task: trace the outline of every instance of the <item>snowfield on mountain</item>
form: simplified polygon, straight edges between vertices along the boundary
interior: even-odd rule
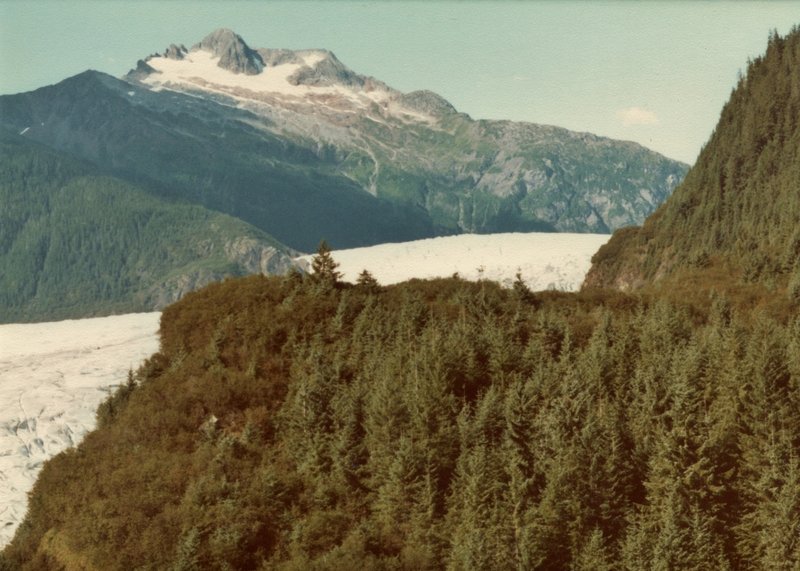
[[[0,252],[0,283],[0,322],[49,321],[115,312],[157,311],[187,292],[216,280],[256,272],[282,274],[292,256],[314,252],[322,238],[341,250],[463,234],[558,232],[609,234],[617,228],[639,224],[668,197],[689,167],[634,143],[543,124],[469,117],[440,95],[425,89],[403,92],[374,77],[357,73],[326,49],[251,48],[232,30],[220,28],[189,48],[173,44],[161,53],[146,56],[121,78],[90,70],[29,92],[0,96],[0,164],[8,183],[0,225],[6,232]]]

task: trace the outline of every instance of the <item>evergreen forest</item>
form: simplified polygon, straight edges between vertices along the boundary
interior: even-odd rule
[[[625,230],[595,257],[595,285],[614,285],[619,289],[587,287],[579,293],[531,292],[519,278],[510,289],[489,281],[415,280],[384,288],[365,270],[355,285],[340,282],[334,254],[323,243],[311,273],[229,279],[185,296],[162,312],[160,348],[97,410],[98,427],[78,446],[47,461],[30,496],[28,516],[0,557],[0,569],[195,570],[624,570],[800,570],[800,296],[792,292],[800,251],[793,250],[800,210],[798,123],[783,114],[800,96],[800,27],[784,38],[773,35],[766,56],[752,63],[684,186],[639,230]],[[761,125],[773,116],[750,112],[768,99],[763,77],[771,78],[777,102],[774,128]],[[766,254],[762,267],[751,269],[747,243]],[[643,281],[626,292],[617,278],[635,274]],[[771,134],[760,148],[747,146],[761,132]],[[742,149],[758,154],[736,167]],[[703,184],[704,171],[726,174]],[[696,242],[700,257],[680,249]]]
[[[212,285],[167,308],[162,316],[161,347],[98,412],[99,427],[81,445],[47,462],[31,496],[28,517],[3,556],[8,569],[736,569],[796,569],[800,559],[800,321],[796,305],[782,316],[738,309],[722,296],[710,295],[704,307],[682,306],[654,298],[617,293],[533,294],[520,283],[513,289],[459,280],[414,281],[382,289],[365,275],[358,286],[337,285],[334,265],[320,275],[242,278]]]
[[[176,300],[183,291],[224,277],[268,270],[280,274],[291,266],[291,251],[266,234],[240,220],[199,206],[156,197],[134,184],[112,176],[84,162],[0,128],[0,319],[0,323],[57,319],[122,312],[149,311]],[[265,259],[262,268],[252,259]]]

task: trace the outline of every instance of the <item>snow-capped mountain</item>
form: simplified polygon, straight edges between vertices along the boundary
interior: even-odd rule
[[[189,49],[173,44],[162,53],[143,59],[124,79],[152,91],[185,94],[249,112],[243,120],[250,126],[313,148],[319,156],[334,158],[337,171],[374,196],[425,210],[434,234],[542,230],[608,232],[619,227],[639,222],[664,200],[683,177],[686,167],[635,145],[548,126],[502,121],[474,121],[435,93],[426,90],[403,93],[374,78],[360,75],[349,69],[329,50],[252,49],[233,30],[219,29]],[[289,240],[288,245],[304,249]]]
[[[225,95],[242,107],[269,114],[268,107],[279,107],[321,116],[335,123],[345,125],[348,117],[358,114],[379,122],[387,117],[430,124],[443,114],[457,113],[451,105],[431,92],[421,91],[406,95],[373,78],[359,75],[348,69],[331,51],[319,49],[300,50],[270,49],[252,49],[232,30],[218,29],[190,49],[172,44],[161,54],[152,55],[139,63],[125,78],[149,87],[155,91],[166,89],[188,93]]]

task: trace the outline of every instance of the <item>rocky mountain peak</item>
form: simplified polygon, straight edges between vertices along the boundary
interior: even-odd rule
[[[198,43],[193,46],[191,50],[202,49],[208,51],[217,56],[219,56],[231,46],[236,46],[242,50],[247,50],[250,48],[239,35],[227,28],[218,28],[206,36]]]
[[[346,66],[331,52],[327,50],[303,50],[296,53],[302,57],[310,57],[315,62],[311,65],[305,65],[289,78],[289,82],[295,85],[304,85],[320,87],[335,85],[342,85],[357,88],[364,88],[367,78],[356,73]]]
[[[164,53],[163,57],[170,59],[178,60],[182,60],[188,52],[187,48],[183,45],[170,44],[170,45]]]
[[[264,67],[264,62],[259,54],[248,46],[241,37],[229,29],[221,28],[209,34],[200,42],[192,47],[192,50],[204,50],[219,58],[218,66],[236,73],[244,73],[248,75],[257,75]]]
[[[402,104],[411,109],[434,117],[440,117],[457,113],[457,110],[449,102],[439,95],[429,90],[418,90],[401,95],[398,99]]]

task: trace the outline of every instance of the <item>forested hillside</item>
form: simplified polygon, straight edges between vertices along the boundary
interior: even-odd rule
[[[0,134],[0,246],[0,322],[31,321],[160,308],[189,291],[223,277],[258,272],[284,272],[291,266],[290,251],[262,232],[238,220],[200,207],[157,198],[131,183],[104,174],[96,168],[3,130]]]
[[[770,37],[766,54],[751,61],[722,111],[717,127],[684,181],[666,202],[638,229],[628,228],[618,231],[607,245],[598,252],[587,280],[588,286],[607,286],[629,289],[664,280],[666,289],[687,281],[712,283],[718,287],[753,283],[780,289],[788,286],[790,295],[800,298],[800,27],[784,37],[774,34]]]
[[[161,348],[97,414],[101,425],[79,447],[48,461],[32,493],[28,517],[3,555],[6,569],[585,569],[794,569],[800,562],[800,322],[794,305],[790,319],[740,311],[721,298],[709,298],[707,311],[618,294],[532,294],[520,285],[508,291],[490,282],[416,281],[381,289],[365,276],[357,286],[334,285],[331,266],[322,265],[322,276],[250,277],[215,284],[167,308],[161,319]]]

